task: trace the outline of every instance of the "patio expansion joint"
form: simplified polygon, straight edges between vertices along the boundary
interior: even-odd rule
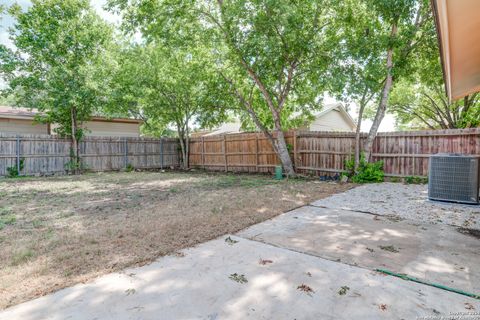
[[[384,215],[368,211],[358,210],[348,209],[342,208],[338,208],[343,211],[348,211],[352,212],[359,213],[367,214],[375,216],[397,216],[395,215]],[[307,206],[317,208],[326,209],[339,210],[337,209],[325,206],[310,204],[305,205]]]
[[[346,265],[357,268],[370,271],[376,273],[380,274],[382,273],[376,271],[373,269],[356,264],[351,264],[340,260],[332,259],[322,256],[303,251],[285,247],[267,242],[261,240],[248,238],[237,235],[234,236],[238,238],[244,240],[258,243],[263,245],[272,247],[280,249],[287,251],[293,252],[306,255],[312,257],[332,262],[341,264]]]

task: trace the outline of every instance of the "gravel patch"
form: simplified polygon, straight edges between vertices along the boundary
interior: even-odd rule
[[[441,223],[461,227],[473,229],[480,229],[480,206],[458,204],[443,202],[428,201],[428,194],[427,185],[409,185],[397,183],[381,183],[379,184],[367,184],[330,197],[313,202],[312,205],[330,208],[339,208],[349,210],[370,212],[380,215],[385,215],[394,216],[403,219],[413,220],[435,224]]]

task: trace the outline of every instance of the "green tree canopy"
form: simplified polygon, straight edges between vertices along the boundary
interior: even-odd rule
[[[291,1],[287,0],[255,1],[248,0],[234,1],[194,1],[166,0],[146,2],[140,2],[132,0],[110,0],[110,7],[122,13],[128,30],[139,31],[150,41],[161,39],[168,45],[175,45],[200,39],[208,49],[209,65],[216,70],[216,77],[223,80],[225,93],[234,98],[233,102],[229,107],[242,115],[248,115],[250,119],[270,140],[288,175],[295,175],[282,130],[288,129],[291,119],[310,115],[310,110],[318,110],[321,106],[321,101],[328,77],[328,67],[333,59],[331,54],[333,43],[334,6],[335,1],[325,0]]]
[[[74,166],[78,166],[78,140],[82,135],[81,123],[91,116],[106,100],[105,93],[104,69],[107,62],[105,58],[107,49],[112,40],[112,29],[93,11],[88,0],[32,0],[32,6],[25,11],[15,4],[7,10],[16,21],[9,34],[16,49],[3,51],[1,72],[8,85],[4,93],[13,95],[16,105],[29,108],[36,108],[44,113],[39,118],[40,121],[58,124],[57,133],[72,138],[72,150]]]
[[[373,97],[377,97],[377,106],[375,110],[375,116],[365,146],[365,158],[369,160],[374,139],[387,110],[391,92],[397,82],[410,77],[415,71],[416,54],[426,51],[422,48],[435,48],[436,37],[429,2],[425,0],[346,0],[344,4],[342,19],[342,28],[347,31],[341,34],[340,41],[344,42],[345,53],[343,60],[347,62],[351,61],[354,70],[360,70],[359,84],[354,78],[358,72],[347,72],[346,88],[348,93],[358,97],[360,92],[371,92]]]
[[[128,114],[145,120],[144,129],[148,132],[157,135],[167,132],[170,127],[174,127],[179,138],[182,151],[184,168],[188,167],[189,134],[194,123],[200,126],[211,126],[223,121],[226,115],[222,100],[218,99],[218,84],[215,75],[205,62],[205,49],[200,46],[193,48],[173,48],[150,43],[146,45],[133,45],[122,50],[118,55],[118,67],[113,78],[110,111],[116,113]]]

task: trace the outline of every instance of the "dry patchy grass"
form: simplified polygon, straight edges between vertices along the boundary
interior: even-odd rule
[[[0,309],[34,298],[73,284],[89,280],[97,276],[131,266],[145,264],[159,257],[228,233],[232,233],[314,200],[348,189],[352,186],[303,180],[276,181],[266,176],[214,174],[200,173],[172,173],[131,172],[94,174],[72,177],[32,178],[0,181]]]

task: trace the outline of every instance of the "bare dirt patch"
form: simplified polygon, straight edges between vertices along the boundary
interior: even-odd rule
[[[281,213],[310,202],[354,187],[350,185],[304,180],[292,180],[276,181],[267,176],[167,172],[163,173],[132,172],[94,174],[72,177],[35,178],[0,181],[0,216],[3,222],[0,226],[0,309],[40,296],[73,284],[86,281],[103,274],[150,262],[163,255],[174,254],[177,250],[215,238],[224,234],[236,232],[246,227],[273,217]]]

